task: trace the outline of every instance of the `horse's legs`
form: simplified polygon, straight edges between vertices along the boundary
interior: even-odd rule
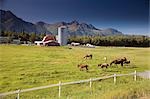
[[[116,66],[117,68],[117,64],[115,64]]]
[[[88,67],[86,67],[86,71],[88,72]]]
[[[86,70],[88,70],[88,67],[86,67]]]
[[[92,56],[90,56],[90,59],[92,59]]]
[[[121,62],[121,66],[123,67],[123,62]]]

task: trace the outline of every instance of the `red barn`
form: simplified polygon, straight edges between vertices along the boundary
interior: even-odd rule
[[[50,46],[60,46],[60,44],[56,41],[56,37],[52,35],[46,35],[43,39],[42,41],[37,41],[35,42],[37,46],[38,45]],[[39,43],[40,44],[38,44],[38,43]]]

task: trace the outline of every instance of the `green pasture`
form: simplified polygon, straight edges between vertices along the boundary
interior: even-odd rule
[[[119,74],[130,73],[135,71],[142,72],[146,70],[150,70],[150,48],[141,48],[109,47],[86,48],[80,47],[73,47],[70,50],[68,46],[60,47],[46,47],[34,46],[0,45],[0,93],[18,90],[19,89],[24,89],[54,84],[58,83],[59,81],[64,82],[76,81],[86,79],[92,78],[101,77],[114,74],[114,73]],[[107,99],[136,99],[139,97],[150,96],[150,80],[142,79],[138,77],[136,82],[134,81],[132,75],[128,77],[118,77],[116,86],[113,83],[113,78],[112,78],[106,80],[98,81],[92,83],[92,89],[89,88],[89,83],[70,85],[63,86],[61,96],[62,99],[100,99],[98,98]],[[51,88],[33,91],[21,94],[22,99],[58,99],[58,87],[53,87],[55,88]],[[97,67],[97,64],[105,62],[104,59],[105,55],[107,58],[107,63],[110,63],[114,59],[120,57],[128,57],[126,58],[132,62],[128,65],[125,65],[124,67],[113,65],[107,69],[102,69]],[[80,71],[76,66],[81,63],[89,65],[89,72],[84,71]],[[86,60],[82,58],[87,54],[93,54],[93,59],[88,59]],[[5,99],[15,99],[15,95],[11,95],[6,97],[2,97]]]

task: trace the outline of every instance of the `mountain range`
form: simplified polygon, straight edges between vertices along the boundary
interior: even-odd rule
[[[112,28],[104,29],[99,29],[95,27],[91,24],[83,23],[79,23],[79,22],[75,20],[71,22],[59,22],[51,24],[40,21],[36,23],[27,22],[22,19],[18,17],[10,11],[0,10],[0,30],[3,31],[11,31],[19,33],[20,32],[24,32],[22,31],[29,33],[41,33],[52,34],[57,35],[57,31],[58,27],[63,26],[67,26],[68,28],[69,35],[77,35],[81,36],[85,35],[87,36],[92,35],[90,36],[95,35],[105,36],[112,35],[123,35],[123,33],[117,30]]]

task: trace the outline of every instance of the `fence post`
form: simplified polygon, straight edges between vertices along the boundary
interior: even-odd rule
[[[116,84],[116,74],[114,74],[114,84]]]
[[[90,89],[92,86],[92,79],[90,77]]]
[[[59,99],[61,95],[61,81],[59,81]]]
[[[137,74],[135,69],[134,76],[134,81],[136,81],[136,76]]]
[[[17,99],[20,99],[20,89],[18,90]]]

